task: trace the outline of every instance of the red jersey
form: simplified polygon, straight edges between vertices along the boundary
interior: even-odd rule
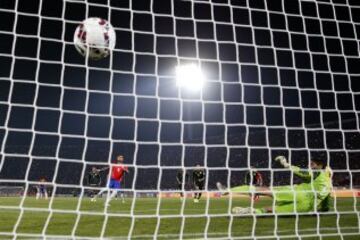
[[[127,167],[120,165],[116,165],[112,167],[111,172],[111,179],[113,179],[117,181],[122,181],[122,180],[124,173],[125,172],[127,171]]]
[[[262,186],[263,185],[263,181],[261,173],[260,173],[257,171],[249,171],[246,175],[245,182],[246,184],[250,184],[258,186]]]
[[[263,181],[262,176],[259,172],[256,172],[255,179],[256,179],[256,183],[258,186],[262,186],[263,185]]]

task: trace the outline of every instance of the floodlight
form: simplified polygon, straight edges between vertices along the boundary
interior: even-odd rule
[[[194,64],[190,64],[186,65],[181,65],[176,67],[176,80],[177,86],[191,90],[196,91],[201,90],[204,84],[205,80],[204,76],[199,66],[198,66]]]

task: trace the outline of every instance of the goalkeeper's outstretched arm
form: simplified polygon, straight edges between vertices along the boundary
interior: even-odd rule
[[[288,168],[289,169],[296,175],[302,178],[307,181],[310,181],[312,178],[312,171],[306,170],[302,170],[298,167],[297,166],[293,166],[287,161],[286,157],[282,156],[277,156],[275,159],[275,161],[279,162],[284,168]]]
[[[286,157],[282,156],[276,156],[275,161],[280,163],[283,167],[288,169],[292,171],[298,176],[302,178],[306,181],[311,181],[312,177],[312,172],[308,170],[302,170],[298,167],[297,166],[293,166],[287,161]],[[247,194],[250,192],[255,192],[260,195],[263,195],[273,197],[273,191],[270,189],[258,186],[257,187],[253,186],[243,185],[244,186],[240,186],[234,187],[228,190],[229,191],[234,193]],[[220,183],[218,184],[217,184],[219,189],[222,188]]]

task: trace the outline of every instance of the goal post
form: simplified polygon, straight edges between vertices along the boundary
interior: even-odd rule
[[[182,239],[206,238],[217,239],[292,238],[325,238],[356,239],[360,234],[359,221],[360,173],[360,103],[359,64],[360,4],[355,0],[248,0],[83,0],[0,0],[0,238],[37,238]],[[116,29],[116,47],[108,57],[97,61],[86,59],[77,52],[73,42],[74,29],[84,20],[91,17],[106,19]],[[319,174],[332,175],[326,212],[318,210],[319,191],[312,185],[304,200],[312,199],[313,210],[297,211],[302,203],[297,197],[299,184],[312,182]],[[124,157],[124,165],[128,170],[123,177],[119,193],[111,195],[107,188],[119,154]],[[275,192],[282,187],[292,195],[293,211],[276,212],[279,202]],[[315,158],[320,158],[330,169],[311,172],[312,179],[305,176]],[[238,193],[223,194],[237,186]],[[279,156],[285,156],[286,162],[274,160]],[[287,163],[300,168],[288,168]]]

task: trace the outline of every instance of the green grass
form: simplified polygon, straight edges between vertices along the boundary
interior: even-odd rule
[[[17,233],[20,239],[28,237],[33,238],[42,233],[49,235],[69,236],[73,235],[81,237],[101,237],[104,230],[103,237],[118,239],[128,238],[149,239],[156,233],[159,239],[179,239],[180,237],[189,239],[216,238],[234,238],[238,237],[251,239],[253,234],[258,237],[268,236],[267,239],[272,239],[278,236],[293,240],[296,236],[309,237],[305,239],[318,239],[317,233],[334,235],[322,239],[341,239],[339,234],[344,233],[344,239],[360,239],[359,220],[358,212],[360,205],[351,198],[346,198],[337,199],[336,207],[339,214],[331,213],[317,215],[286,216],[274,217],[273,215],[258,217],[231,216],[228,211],[234,206],[249,206],[250,202],[247,198],[234,198],[231,204],[228,198],[212,198],[208,201],[204,198],[198,203],[193,203],[191,198],[184,202],[179,199],[165,199],[149,198],[126,199],[125,204],[118,200],[113,200],[110,207],[105,211],[104,202],[101,198],[95,203],[86,198],[81,201],[77,198],[54,198],[50,205],[50,201],[27,198],[22,203],[22,208],[19,208],[22,198],[4,198],[0,199],[0,239],[11,238],[13,230]],[[271,199],[262,198],[256,205],[258,207],[272,205]],[[160,218],[156,217],[158,211]]]

